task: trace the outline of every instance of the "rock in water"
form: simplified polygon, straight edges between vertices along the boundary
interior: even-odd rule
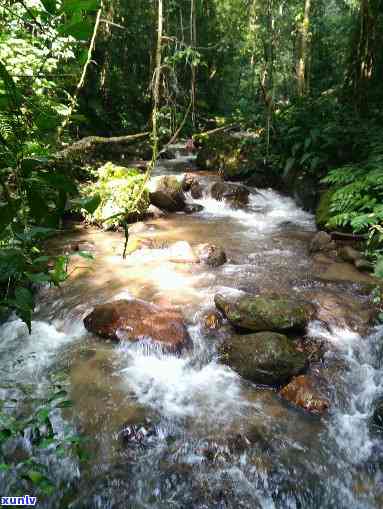
[[[198,184],[198,180],[196,176],[192,174],[188,173],[186,173],[183,178],[182,183],[182,189],[185,193],[186,192],[190,191],[191,187],[196,184]]]
[[[151,203],[162,210],[170,212],[176,212],[184,210],[185,206],[185,198],[182,189],[182,183],[179,182],[175,176],[162,176],[158,177],[155,177],[151,179],[148,186],[150,201]]]
[[[203,189],[202,185],[198,182],[194,182],[196,183],[193,183],[190,189],[191,195],[193,199],[201,199],[203,196]]]
[[[211,196],[215,199],[219,201],[224,201],[234,207],[238,208],[243,207],[247,205],[249,201],[249,190],[243,185],[224,182],[217,182],[210,188]]]
[[[227,259],[226,255],[223,249],[213,244],[202,244],[197,247],[196,251],[200,262],[212,267],[217,267],[226,263]]]
[[[309,299],[317,306],[317,309],[315,318],[323,322],[329,327],[348,328],[364,336],[376,317],[377,311],[371,304],[362,302],[356,298],[343,292],[339,294],[324,290],[309,292],[305,295]]]
[[[179,352],[184,348],[191,345],[191,340],[183,321],[181,314],[176,311],[139,300],[121,300],[96,306],[92,312],[84,320],[84,324],[87,330],[104,338],[117,341],[124,339],[134,342],[145,339],[160,346],[165,350],[172,352]]]
[[[297,350],[286,336],[272,332],[264,332],[260,333],[243,335],[235,335],[225,340],[219,350],[222,362],[228,365],[237,372],[244,378],[253,382],[265,385],[280,385],[286,383],[294,376],[301,374],[305,369],[307,365],[307,359],[305,355]]]
[[[315,311],[315,307],[311,304],[307,302],[293,298],[286,298],[266,297],[246,295],[238,297],[226,296],[219,294],[215,296],[216,307],[222,312],[232,325],[244,329],[252,330],[256,332],[269,331],[283,332],[292,330],[297,331],[304,331],[309,321],[313,318]]]
[[[379,399],[376,404],[372,419],[373,424],[378,430],[383,431],[383,399]]]
[[[336,244],[328,233],[324,231],[319,231],[313,238],[310,244],[309,250],[311,254],[321,252],[328,252],[336,249]]]
[[[302,375],[292,379],[290,383],[283,388],[280,392],[281,397],[296,406],[302,408],[307,411],[321,415],[326,412],[329,407],[329,401],[325,398],[324,398],[322,393],[317,386],[315,378],[309,375]]]
[[[184,212],[187,214],[191,214],[200,212],[205,209],[204,208],[202,205],[195,203],[186,203],[184,208]]]

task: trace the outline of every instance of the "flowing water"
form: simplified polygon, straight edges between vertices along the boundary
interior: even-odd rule
[[[75,229],[54,243],[57,252],[74,242],[95,252],[93,263],[74,257],[72,278],[59,289],[42,288],[31,336],[19,320],[12,318],[0,328],[1,399],[8,400],[11,412],[19,412],[27,398],[45,398],[53,379],[69,389],[74,408],[54,411],[50,418],[57,435],[74,429],[89,437],[90,460],[82,465],[74,458],[59,459],[47,449],[40,458],[57,481],[57,494],[46,498],[41,507],[103,508],[378,508],[383,506],[382,445],[369,427],[373,403],[383,390],[381,358],[382,330],[376,329],[363,338],[351,331],[312,323],[307,333],[312,340],[329,344],[323,363],[329,374],[331,407],[328,415],[319,420],[285,404],[274,391],[244,382],[235,372],[218,362],[217,345],[229,331],[225,326],[219,334],[207,333],[200,324],[204,314],[214,309],[213,296],[218,292],[303,293],[324,288],[359,295],[354,284],[323,283],[312,275],[312,262],[308,255],[308,244],[315,231],[313,216],[299,209],[292,200],[271,190],[253,191],[247,210],[234,210],[206,196],[198,201],[205,209],[194,215],[175,214],[134,226],[132,237],[142,243],[141,248],[122,260],[123,234],[82,228]],[[174,306],[182,311],[193,341],[193,350],[181,356],[167,355],[145,344],[111,344],[86,333],[81,320],[97,303],[132,297]],[[215,269],[174,261],[174,253],[182,255],[185,246],[180,240],[195,245],[206,241],[223,246],[229,262]],[[181,154],[176,160],[160,164],[156,172],[171,174],[193,163]],[[0,495],[10,495],[11,480],[0,472]],[[27,437],[13,445],[10,455],[31,449]],[[209,183],[219,177],[199,173],[201,179]],[[257,437],[253,444],[243,444],[243,435]],[[71,495],[64,495],[66,485],[71,487]]]

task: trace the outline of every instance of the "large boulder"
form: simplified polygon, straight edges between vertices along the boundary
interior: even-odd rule
[[[226,296],[218,293],[215,297],[216,307],[222,312],[232,325],[244,329],[252,330],[256,332],[265,331],[285,332],[290,331],[304,331],[309,321],[313,318],[315,311],[315,307],[311,304],[300,299],[288,297],[281,298],[277,297],[268,297],[254,296],[246,294],[239,297]]]
[[[225,252],[221,247],[211,244],[205,243],[207,244],[200,244],[196,249],[197,255],[200,261],[200,262],[212,267],[217,267],[226,263],[227,259]]]
[[[185,206],[185,197],[182,190],[182,183],[174,176],[163,176],[155,177],[151,179],[148,186],[150,202],[157,207],[168,212],[175,212],[184,210]]]
[[[246,206],[249,201],[249,191],[244,185],[225,182],[217,182],[212,185],[210,190],[211,196],[215,199],[219,201],[224,201],[232,206],[237,208]]]
[[[304,353],[297,350],[290,339],[283,335],[272,332],[262,332],[260,333],[241,335],[235,335],[229,338],[225,339],[219,350],[222,362],[228,365],[246,379],[259,384],[268,385],[280,385],[286,383],[294,376],[301,374],[305,369],[307,365],[307,359]]]
[[[84,318],[84,324],[87,330],[99,336],[116,341],[125,340],[135,342],[141,340],[147,340],[162,347],[165,351],[179,352],[184,348],[190,346],[191,340],[180,313],[174,310],[162,307],[140,300],[121,300],[96,306],[92,312]]]
[[[299,407],[311,413],[322,415],[326,412],[330,404],[328,399],[324,397],[323,393],[318,386],[318,381],[311,375],[302,375],[293,378],[290,383],[283,388],[279,393],[282,398],[295,406]]]

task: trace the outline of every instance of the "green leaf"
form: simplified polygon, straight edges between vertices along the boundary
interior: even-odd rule
[[[75,254],[77,254],[81,257],[85,259],[92,260],[93,262],[94,258],[94,257],[92,253],[85,251],[80,251]]]
[[[34,303],[32,293],[26,288],[17,288],[15,291],[15,301],[18,308],[26,310],[33,310],[34,306]]]
[[[44,479],[44,475],[40,472],[36,470],[29,470],[27,476],[28,474],[28,478],[32,481],[33,484],[40,484]]]
[[[63,10],[68,14],[76,12],[87,11],[93,11],[99,9],[100,5],[100,0],[64,0],[63,5]]]
[[[55,405],[56,408],[68,408],[73,406],[73,401],[71,400],[64,400],[62,401],[61,401],[56,404]]]
[[[62,26],[59,31],[62,35],[71,36],[79,40],[86,40],[90,38],[93,32],[93,24],[86,20],[82,21],[73,23]]]
[[[33,283],[38,284],[47,283],[51,281],[51,280],[48,274],[42,273],[32,273],[26,272],[25,274],[28,279]]]
[[[56,12],[56,0],[41,0],[41,2],[48,13],[53,14]]]
[[[4,463],[0,463],[0,472],[2,472],[10,470],[11,467],[8,465]]]
[[[99,194],[97,193],[89,197],[80,198],[71,200],[71,204],[73,208],[83,209],[90,214],[92,214],[96,211],[99,206],[101,202],[101,198]]]
[[[289,173],[295,163],[295,158],[293,157],[291,157],[287,159],[285,166],[284,173],[284,177],[286,177]]]

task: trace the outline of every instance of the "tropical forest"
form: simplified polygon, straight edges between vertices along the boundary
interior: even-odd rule
[[[380,509],[383,505],[383,0],[0,0],[0,506],[56,509]]]

